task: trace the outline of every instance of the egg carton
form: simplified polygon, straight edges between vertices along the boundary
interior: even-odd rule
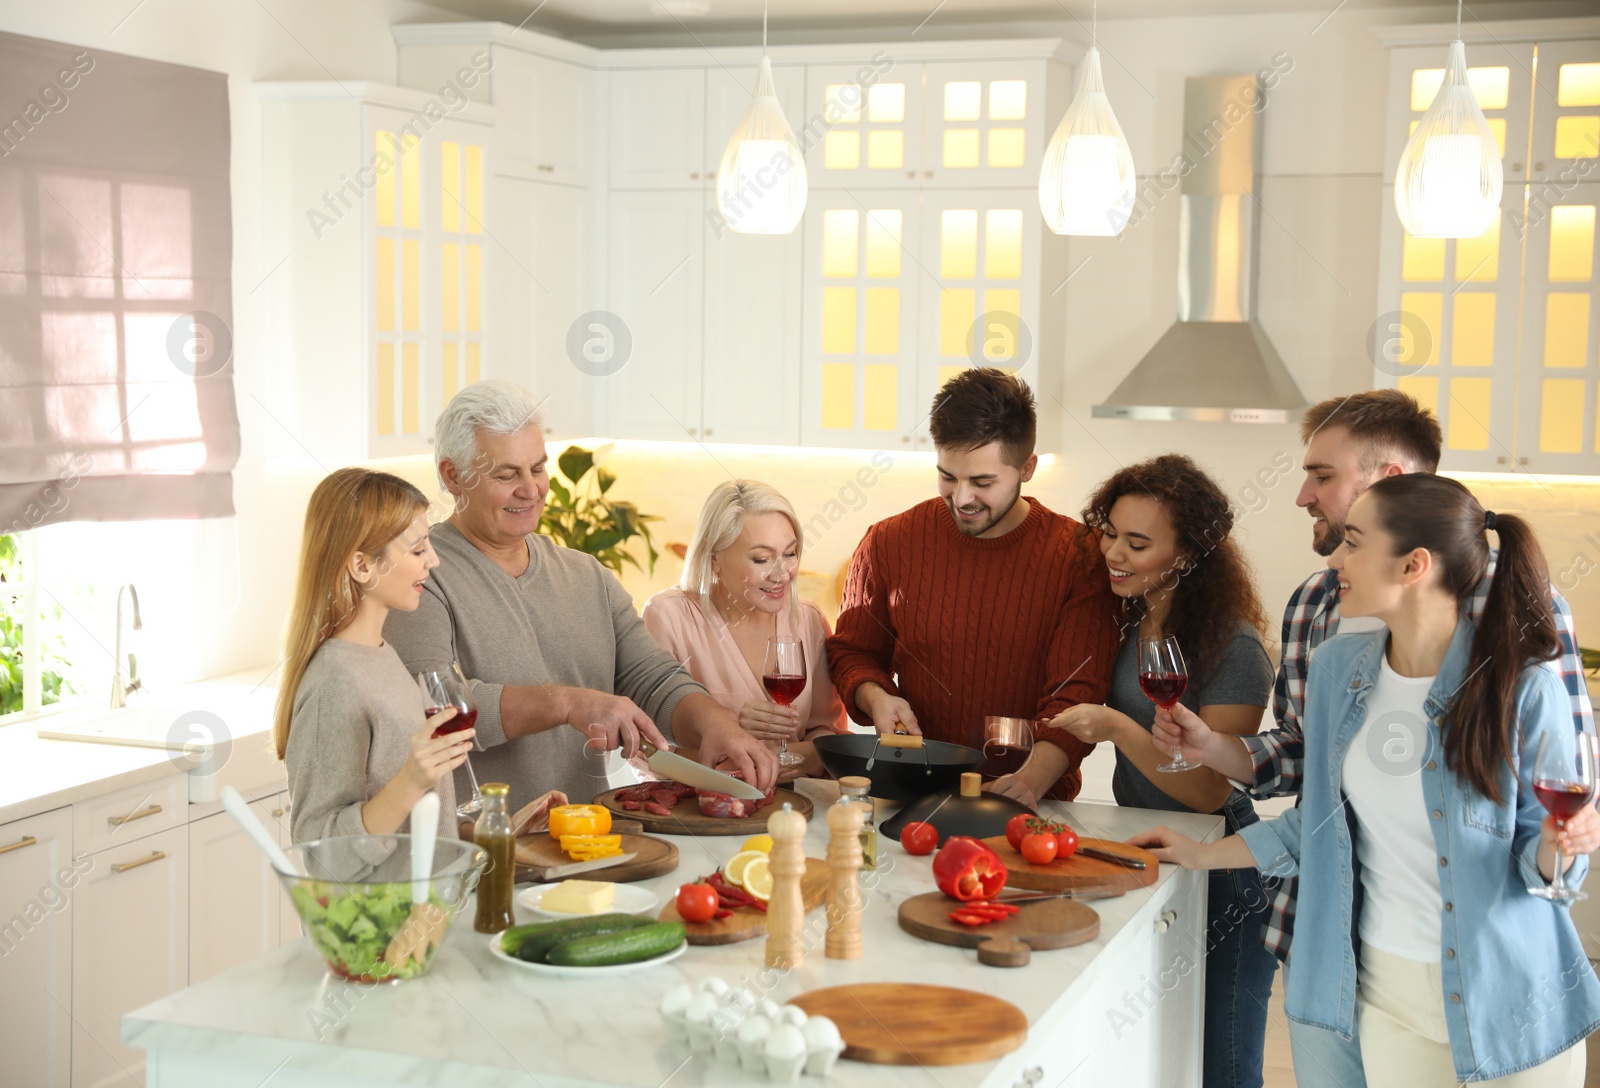
[[[795,1083],[802,1072],[817,1077],[828,1077],[846,1046],[835,1023],[826,1016],[810,1016],[794,1005],[780,1006],[766,997],[754,1002],[746,991],[733,989],[722,979],[713,977],[703,980],[697,988],[682,983],[667,992],[659,1008],[670,1038],[688,1044],[692,1052],[703,1054],[778,1083]]]

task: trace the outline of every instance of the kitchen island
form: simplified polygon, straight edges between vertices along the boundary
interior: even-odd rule
[[[325,1088],[330,1085],[435,1084],[459,1088],[707,1085],[768,1084],[669,1040],[656,1008],[673,985],[717,976],[783,1003],[807,991],[857,982],[911,982],[967,988],[1004,998],[1020,1008],[1030,1023],[1023,1048],[992,1062],[932,1068],[840,1062],[828,1079],[803,1077],[800,1083],[889,1088],[987,1088],[1108,1084],[1177,1088],[1199,1085],[1205,901],[1203,875],[1163,865],[1155,886],[1088,903],[1102,919],[1099,936],[1080,947],[1034,953],[1030,966],[1012,969],[981,966],[973,950],[928,943],[901,931],[895,919],[900,901],[933,888],[929,857],[910,857],[896,844],[884,843],[876,876],[864,870],[863,959],[848,962],[823,958],[820,936],[800,968],[785,972],[764,968],[762,941],[690,949],[675,961],[636,973],[589,981],[536,975],[497,961],[471,926],[471,903],[459,915],[428,976],[395,985],[363,986],[335,979],[306,938],[124,1016],[122,1042],[148,1051],[148,1088]],[[1120,840],[1160,822],[1207,842],[1223,834],[1222,819],[1082,803],[1051,805],[1083,835]],[[710,873],[736,851],[742,837],[674,839],[682,858],[677,872],[638,884],[667,900],[684,881]],[[802,786],[819,806],[805,836],[808,856],[823,857],[828,837],[822,807],[837,797],[836,783],[808,782]],[[808,934],[821,934],[820,911],[808,917]]]

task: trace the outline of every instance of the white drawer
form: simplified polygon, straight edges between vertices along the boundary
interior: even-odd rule
[[[186,776],[177,772],[155,781],[131,787],[73,805],[73,845],[75,855],[91,854],[188,823],[188,794]]]

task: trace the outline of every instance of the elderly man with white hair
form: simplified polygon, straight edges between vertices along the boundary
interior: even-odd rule
[[[552,788],[578,803],[605,789],[604,760],[595,750],[622,749],[625,756],[635,755],[640,736],[663,748],[670,737],[705,763],[735,773],[765,790],[776,781],[776,758],[651,638],[619,580],[590,555],[561,547],[536,531],[549,487],[548,458],[535,398],[523,387],[504,381],[481,381],[463,389],[450,400],[436,426],[435,456],[440,482],[456,501],[453,514],[430,531],[441,564],[419,588],[422,603],[414,612],[392,611],[383,631],[411,672],[457,661],[471,684],[479,712],[476,737],[488,750],[473,757],[479,780],[510,783],[512,812]]]

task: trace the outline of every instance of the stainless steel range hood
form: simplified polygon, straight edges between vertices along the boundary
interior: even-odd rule
[[[1256,75],[1189,78],[1186,82],[1183,151],[1192,168],[1180,181],[1180,246],[1178,280],[1178,318],[1093,415],[1100,418],[1280,423],[1296,418],[1306,402],[1256,317],[1259,206],[1254,197],[1259,184],[1262,91]]]

